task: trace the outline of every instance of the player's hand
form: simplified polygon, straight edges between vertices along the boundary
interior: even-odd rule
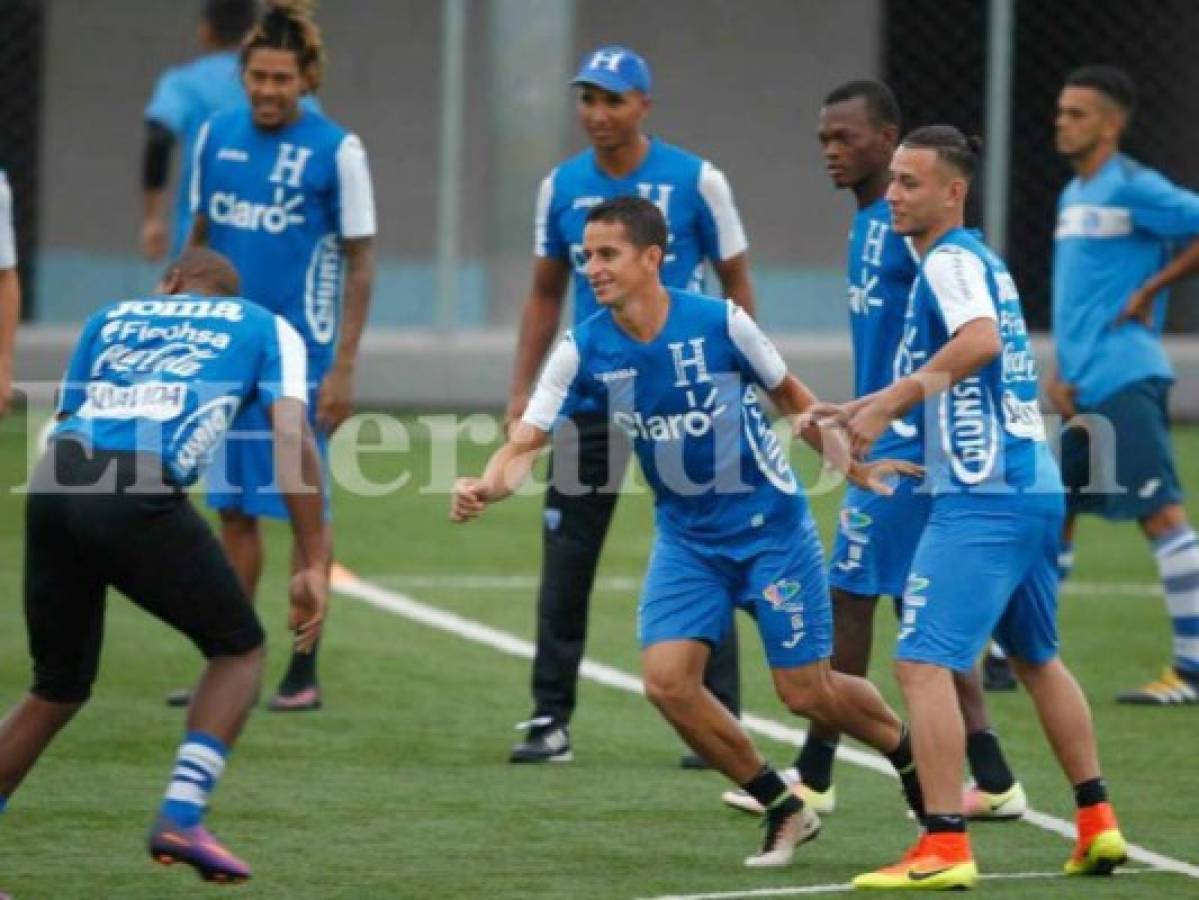
[[[845,405],[841,405],[825,402],[819,400],[794,418],[792,432],[794,437],[799,438],[804,430],[814,425],[825,427],[837,426],[844,427],[849,420],[850,412]]]
[[[846,424],[846,430],[850,443],[850,450],[857,459],[865,458],[876,439],[887,430],[893,418],[892,413],[881,400],[873,400],[854,410]]]
[[[336,430],[350,415],[352,411],[353,374],[351,369],[335,365],[326,375],[321,384],[318,397],[317,422],[326,435],[332,435]]]
[[[510,437],[513,426],[521,420],[528,405],[530,398],[527,393],[515,393],[510,398],[505,411],[503,424],[505,435]]]
[[[883,496],[891,496],[895,490],[895,481],[900,477],[921,478],[925,473],[924,467],[909,461],[888,459],[869,462],[854,462],[847,473],[847,477],[853,484]]]
[[[293,643],[295,650],[302,653],[311,652],[321,633],[328,602],[328,579],[324,569],[306,568],[293,575],[289,584],[289,602],[288,627],[295,635]]]
[[[451,500],[450,520],[455,523],[464,523],[476,518],[482,514],[487,504],[487,493],[481,478],[466,477],[455,480]]]
[[[1072,385],[1055,377],[1049,380],[1046,385],[1046,394],[1051,404],[1066,422],[1075,417],[1077,413],[1076,402],[1077,389]]]
[[[1115,325],[1119,326],[1127,322],[1137,322],[1147,327],[1152,327],[1153,323],[1154,305],[1155,294],[1147,291],[1143,288],[1139,288],[1131,294],[1124,308],[1116,318]]]
[[[168,249],[168,237],[166,221],[159,218],[152,218],[144,221],[141,228],[140,241],[141,252],[146,260],[157,261],[165,257]]]

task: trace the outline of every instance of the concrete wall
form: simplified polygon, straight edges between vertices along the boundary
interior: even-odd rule
[[[656,78],[653,132],[713,159],[730,177],[747,225],[767,323],[779,327],[844,328],[845,317],[839,271],[850,202],[826,184],[812,131],[821,97],[837,82],[877,73],[880,0],[557,0],[546,14],[570,17],[570,46],[560,48],[572,67],[585,51],[605,42],[625,42],[648,56]],[[194,55],[197,3],[180,0],[54,0],[48,8],[42,155],[40,319],[71,322],[102,300],[146,289],[157,269],[139,264],[136,257],[142,110],[160,70]],[[361,134],[370,154],[379,206],[381,275],[374,323],[395,326],[427,324],[432,318],[432,263],[440,106],[441,4],[431,0],[327,0],[318,11],[331,58],[322,100],[330,114]],[[569,88],[562,77],[558,104],[546,102],[545,132],[535,147],[541,163],[507,171],[497,163],[495,97],[494,18],[537,8],[537,0],[468,0],[464,176],[460,185],[463,325],[511,324],[527,286],[532,204],[540,172],[584,144],[571,119]]]

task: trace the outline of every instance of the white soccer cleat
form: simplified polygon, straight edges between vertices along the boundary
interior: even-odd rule
[[[1015,782],[1008,791],[994,794],[984,792],[974,784],[964,789],[962,801],[964,814],[967,819],[974,821],[988,820],[993,821],[1006,821],[1020,819],[1027,810],[1028,806],[1026,794],[1020,782]]]
[[[799,795],[804,803],[820,815],[827,815],[835,812],[836,802],[835,786],[831,785],[825,792],[817,792],[801,782],[797,768],[788,768],[778,772],[784,781],[791,785],[799,785]],[[762,815],[764,810],[757,800],[741,789],[730,789],[721,794],[721,801],[731,807],[756,816]]]
[[[758,868],[767,868],[788,866],[792,861],[797,847],[816,838],[823,826],[817,813],[805,805],[796,812],[785,816],[766,815],[766,834],[761,851],[746,858],[744,862],[747,867]]]

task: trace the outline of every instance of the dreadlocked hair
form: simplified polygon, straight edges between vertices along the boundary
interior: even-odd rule
[[[312,19],[316,4],[315,0],[267,0],[265,13],[242,42],[240,58],[242,67],[246,67],[250,54],[256,49],[269,49],[290,51],[296,54],[301,74],[306,78],[310,91],[316,91],[322,82],[324,65],[324,47],[320,29]]]

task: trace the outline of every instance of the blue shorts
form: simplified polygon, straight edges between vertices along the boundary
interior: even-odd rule
[[[1061,442],[1061,466],[1063,482],[1067,490],[1067,509],[1071,514],[1090,513],[1114,520],[1134,520],[1146,517],[1167,506],[1182,502],[1183,495],[1174,462],[1167,405],[1171,382],[1163,378],[1148,378],[1130,384],[1092,408],[1081,408],[1075,424],[1063,431]],[[1088,430],[1081,422],[1088,417],[1098,420]]]
[[[267,411],[258,402],[250,402],[239,411],[228,434],[220,444],[206,473],[206,501],[215,510],[235,510],[249,516],[288,519],[288,513],[283,497],[273,477],[274,470],[272,429]],[[315,423],[317,385],[309,385],[308,416],[322,462],[324,491],[325,519],[330,519],[330,490],[328,466],[328,437]]]
[[[852,485],[847,489],[838,518],[838,530],[828,570],[828,580],[832,588],[867,597],[888,596],[897,598],[902,596],[913,556],[929,513],[932,498],[930,493],[918,490],[923,482],[904,477],[899,482],[893,495],[888,497]]]
[[[973,503],[935,504],[918,545],[903,598],[903,610],[896,652],[896,659],[934,664],[962,672],[970,670],[992,635],[1010,656],[1038,665],[1056,657],[1059,645],[1056,621],[1058,581],[1057,560],[1064,514],[1059,505],[1052,510],[1020,510],[1007,500],[989,500]]]
[[[713,646],[719,643],[730,629],[735,606],[745,609],[755,618],[770,668],[797,668],[832,656],[832,616],[825,575],[823,552],[814,523],[808,514],[798,531],[784,536],[775,547],[735,557],[716,547],[699,548],[691,544],[659,535],[653,549],[639,607],[638,636],[642,648],[664,641],[686,639],[703,641]]]

